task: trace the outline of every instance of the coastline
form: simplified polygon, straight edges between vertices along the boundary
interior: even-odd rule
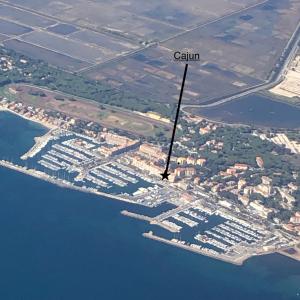
[[[84,187],[76,186],[69,182],[61,179],[55,178],[43,172],[32,169],[28,169],[24,166],[20,166],[4,160],[0,160],[0,166],[40,179],[63,188],[73,189],[82,192],[96,195],[115,200],[117,200],[137,205],[138,203],[127,198],[127,196],[117,195],[102,192]],[[257,256],[275,253],[277,252],[283,255],[288,256],[293,259],[299,260],[292,256],[284,254],[284,249],[263,252],[258,248],[256,253],[245,252],[236,257],[220,254],[215,254],[204,249],[193,247],[193,245],[183,244],[174,240],[170,240],[148,233],[144,233],[143,236],[147,238],[161,242],[170,245],[181,248],[185,250],[209,257],[229,263],[240,266],[248,259],[252,257]],[[167,226],[158,222],[153,222],[153,218],[147,216],[143,216],[127,212],[127,214],[123,213],[121,214],[125,215],[146,221],[153,225],[157,225],[171,232],[177,232]],[[5,111],[12,113],[29,121],[37,123],[45,127],[53,130],[59,128],[56,126],[45,126],[42,121],[32,119],[21,115],[6,108],[0,107],[0,111]]]
[[[216,116],[207,116],[205,112],[201,111],[200,107],[199,110],[195,114],[205,120],[214,123],[231,127],[241,128],[244,127],[244,128],[269,129],[276,128],[276,130],[296,130],[300,128],[299,124],[294,126],[287,124],[285,127],[281,125],[276,123],[266,124],[260,123],[262,122],[258,120],[238,121],[232,121],[228,116],[224,118],[218,112]],[[288,109],[290,114],[291,109],[296,109],[297,113],[300,109],[300,106],[294,105],[288,102],[279,99],[275,97],[270,95],[270,93],[266,92],[261,92],[256,94],[257,97],[264,98],[262,99],[270,103],[274,103],[274,105],[283,105],[285,109]],[[239,98],[231,101],[231,104],[236,104],[243,101],[245,99]],[[193,114],[192,109],[184,108],[184,112],[188,114]],[[221,104],[215,107],[215,108],[220,110],[222,105],[230,104],[229,103]],[[242,108],[241,110],[246,113],[247,109]],[[227,112],[233,113],[231,109],[228,109]],[[273,111],[268,112],[273,114]],[[253,97],[256,95],[251,95]]]
[[[30,169],[26,169],[26,168],[21,166],[15,165],[9,162],[4,160],[0,160],[0,167],[8,168],[15,171],[25,174],[50,183],[65,188],[76,190],[82,192],[93,194],[107,198],[108,198],[125,202],[133,204],[140,204],[120,196],[106,193],[97,191],[92,191],[86,188],[76,186],[68,183],[64,181],[62,181],[55,179],[44,173],[43,172]]]
[[[284,250],[275,250],[261,251],[258,248],[256,253],[246,253],[243,255],[238,256],[234,258],[226,255],[220,254],[214,254],[213,252],[205,251],[205,249],[198,248],[191,245],[181,243],[177,241],[170,240],[156,235],[151,231],[142,234],[143,237],[153,240],[176,247],[192,252],[197,254],[202,255],[218,260],[238,266],[242,266],[246,260],[256,256],[261,256],[266,255],[273,254],[277,253],[295,260],[300,261],[300,257],[298,258],[292,255],[288,255]],[[121,214],[128,217],[147,222],[152,225],[156,225],[169,231],[174,233],[178,232],[173,230],[164,224],[160,222],[155,222],[154,218],[147,216],[135,213],[130,212],[126,210],[122,210]]]
[[[299,244],[293,247],[291,247],[285,250],[282,250],[278,251],[278,253],[284,256],[288,257],[292,259],[300,262],[300,241]],[[289,251],[293,252],[294,253],[289,253]]]
[[[238,266],[242,266],[246,261],[254,257],[268,255],[277,253],[281,255],[297,261],[300,262],[300,253],[297,254],[297,256],[290,254],[286,253],[285,250],[274,250],[258,253],[251,255],[247,255],[241,256],[237,259],[231,259],[230,257],[222,255],[215,255],[206,251],[192,247],[188,245],[182,244],[181,243],[166,239],[155,235],[154,235],[151,230],[150,232],[146,232],[142,234],[143,237],[163,243],[169,245],[180,248],[184,250],[188,251],[201,255],[206,256],[211,258]]]
[[[296,104],[291,101],[287,100],[284,99],[290,99],[286,97],[285,96],[272,93],[270,90],[266,90],[259,93],[259,94],[263,96],[271,98],[269,100],[280,103],[285,104],[292,107],[300,109],[299,108],[300,106]]]
[[[206,251],[200,249],[194,248],[188,245],[178,243],[155,235],[150,231],[142,234],[143,237],[163,243],[171,246],[180,248],[184,250],[208,257],[238,266],[242,266],[245,261],[255,256],[260,256],[277,253],[290,258],[297,261],[300,261],[300,258],[296,258],[295,256],[287,254],[284,250],[277,251],[277,250],[262,253],[258,253],[255,255],[246,255],[242,256],[237,259],[232,259],[229,257],[222,255],[215,255]],[[110,199],[116,200],[132,204],[138,205],[140,204],[120,196],[99,192],[92,191],[81,187],[77,187],[73,185],[66,182],[59,181],[40,171],[28,169],[24,167],[18,166],[4,160],[0,160],[0,167],[7,168],[24,174],[53,184],[62,188],[66,188],[89,194],[92,194],[104,197]],[[152,218],[147,216],[143,216],[140,218],[134,217],[143,221],[147,221],[151,224],[160,226],[160,224],[152,223]],[[121,211],[121,214],[127,217],[133,217],[130,212],[125,211]]]
[[[252,257],[253,256],[246,256],[242,257],[238,260],[233,260],[228,257],[220,256],[222,255],[217,256],[211,253],[204,251],[200,249],[194,248],[190,246],[175,242],[155,235],[150,231],[151,232],[142,233],[143,237],[163,243],[176,247],[205,256],[228,263],[239,266],[242,266],[244,262],[248,259]]]
[[[125,197],[121,196],[98,191],[90,190],[90,189],[73,185],[65,181],[51,177],[47,174],[40,171],[37,171],[32,169],[28,169],[22,166],[19,166],[4,160],[0,160],[0,166],[11,169],[18,172],[46,181],[64,188],[67,188],[87,193],[93,194],[104,197],[125,202],[133,204],[140,204]],[[58,127],[36,119],[29,118],[11,110],[0,106],[0,111],[11,113],[28,121],[33,122],[48,129],[47,134],[40,136],[34,138],[35,142],[36,143],[46,135],[53,130],[58,129]],[[31,147],[20,159],[24,159],[32,149]]]
[[[11,113],[28,121],[34,122],[35,123],[46,128],[47,129],[57,129],[58,127],[54,125],[52,125],[48,123],[38,120],[27,117],[21,114],[19,114],[14,111],[7,108],[1,107],[0,105],[0,111],[7,112]]]

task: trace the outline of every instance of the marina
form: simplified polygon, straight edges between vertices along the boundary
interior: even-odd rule
[[[257,220],[253,220],[254,216],[248,216],[240,214],[234,214],[227,208],[218,206],[213,195],[197,190],[193,192],[185,192],[146,173],[132,165],[132,158],[136,150],[138,143],[107,132],[96,138],[91,137],[64,129],[54,128],[37,138],[26,153],[19,153],[19,158],[12,161],[1,159],[0,165],[44,180],[65,187],[80,191],[140,205],[150,209],[159,208],[165,204],[170,205],[168,209],[149,216],[145,213],[123,210],[123,215],[148,223],[154,229],[149,233],[144,233],[145,237],[156,240],[194,252],[239,265],[250,257],[278,251],[295,245],[295,241],[291,235],[281,231],[274,231]],[[119,143],[124,143],[126,151],[123,151]]]
[[[300,0],[240,0],[138,1],[0,0],[0,167],[1,189],[0,214],[0,299],[49,300],[58,299],[203,300],[300,300],[300,86]]]
[[[27,164],[32,165],[37,169],[44,172],[51,172],[51,175],[57,178],[62,178],[79,187],[84,187],[89,189],[103,192],[107,189],[111,189],[114,186],[124,188],[129,184],[134,185],[138,185],[139,181],[136,173],[132,171],[128,173],[129,168],[124,166],[119,162],[115,162],[120,168],[115,168],[111,161],[117,161],[117,157],[109,162],[99,151],[105,144],[92,139],[89,139],[84,136],[61,130],[47,132],[46,136],[39,138],[38,143],[33,146],[34,152],[31,151],[29,155],[21,157]],[[43,144],[40,144],[40,140],[43,140]]]
[[[83,298],[86,292],[77,287],[89,276],[86,287],[100,292],[91,294],[97,298],[105,293],[104,297],[109,298],[117,280],[121,282],[121,289],[127,290],[134,280],[138,290],[126,292],[125,297],[136,299],[149,287],[149,276],[156,286],[164,286],[166,299],[171,295],[177,300],[186,298],[193,299],[193,295],[206,296],[215,300],[222,295],[229,298],[240,297],[247,300],[258,298],[269,300],[291,295],[290,299],[294,299],[298,290],[299,263],[282,255],[275,254],[252,258],[242,265],[232,265],[216,259],[207,252],[200,253],[197,248],[193,251],[178,243],[171,244],[161,240],[156,240],[143,237],[141,233],[149,231],[148,224],[138,220],[125,217],[117,212],[124,210],[133,210],[136,206],[123,202],[111,201],[104,197],[60,188],[56,185],[1,167],[0,171],[3,185],[0,211],[2,223],[1,232],[3,244],[1,248],[1,275],[5,283],[12,278],[16,281],[26,280],[26,286],[19,287],[14,293],[18,299],[27,291],[28,285],[35,287],[37,282],[47,285],[49,280],[43,276],[45,268],[56,273],[52,283],[58,286],[63,278],[73,286],[61,284],[62,291],[66,297]],[[81,259],[85,265],[96,265],[91,272],[76,272],[77,264]],[[32,271],[27,274],[14,272],[9,275],[5,270],[18,268],[21,263],[24,269]],[[24,241],[17,244],[14,238],[17,230],[24,236]],[[184,293],[179,293],[172,288],[179,285],[184,289]],[[37,294],[33,287],[28,298],[35,299]],[[235,278],[236,285],[234,293],[228,290],[232,288],[232,278]],[[37,252],[44,261],[42,265],[35,257]],[[155,299],[156,291],[149,289],[150,297]],[[16,180],[21,180],[18,189],[14,189]],[[168,277],[169,289],[163,284]],[[7,296],[13,292],[6,286]],[[51,292],[51,298],[55,298],[56,292]],[[283,292],[269,293],[275,289]],[[164,262],[162,268],[158,261]],[[99,288],[99,279],[103,284]],[[12,213],[19,218],[12,218]],[[256,284],[253,290],[253,279]],[[11,249],[15,249],[12,257]],[[148,272],[140,272],[142,268]],[[53,217],[54,211],[58,217]],[[85,242],[88,237],[90,243]],[[258,297],[257,290],[261,291]]]
[[[291,238],[283,234],[274,234],[268,230],[263,230],[249,223],[242,219],[241,220],[231,215],[230,211],[208,209],[202,205],[200,200],[194,202],[174,209],[150,218],[144,215],[140,215],[126,212],[124,215],[148,222],[153,225],[159,226],[169,232],[168,234],[161,232],[160,235],[155,235],[156,229],[151,230],[151,232],[142,234],[145,237],[208,256],[228,262],[239,265],[252,256],[264,254],[278,250],[282,247],[288,247],[292,242]]]

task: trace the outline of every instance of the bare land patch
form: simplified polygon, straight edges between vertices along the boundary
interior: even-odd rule
[[[300,105],[300,54],[299,52],[295,59],[291,62],[283,80],[283,81],[276,86],[269,90],[270,93],[275,96],[280,98],[280,100],[296,105]]]

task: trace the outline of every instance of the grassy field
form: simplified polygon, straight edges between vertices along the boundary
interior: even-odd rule
[[[157,132],[157,128],[161,128],[162,131],[169,135],[170,131],[170,125],[165,124],[137,114],[133,112],[113,107],[113,108],[106,105],[102,105],[94,101],[77,99],[73,97],[61,94],[36,87],[32,87],[20,84],[21,85],[11,85],[0,88],[0,96],[5,97],[10,100],[15,101],[20,101],[29,105],[46,109],[59,111],[80,119],[98,123],[105,127],[122,129],[142,136],[154,136]],[[39,92],[45,94],[41,96],[32,95],[32,93],[36,93]]]

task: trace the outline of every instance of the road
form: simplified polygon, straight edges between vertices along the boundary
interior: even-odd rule
[[[80,100],[84,102],[93,104],[97,106],[100,105],[108,109],[113,110],[117,112],[119,112],[131,118],[139,119],[152,124],[152,125],[163,126],[167,128],[171,129],[172,125],[171,123],[168,123],[148,117],[149,116],[139,114],[131,110],[120,107],[117,107],[112,105],[106,104],[89,99],[78,96],[57,90],[52,90],[44,86],[38,86],[30,84],[22,83],[18,83],[20,84],[12,84],[16,86],[18,86],[16,85],[37,89],[43,91],[46,93],[55,94],[66,97],[67,98],[74,98],[78,100]]]
[[[159,215],[154,218],[153,217],[153,221],[160,222],[170,217],[175,214],[179,213],[192,207],[194,204],[192,201],[191,203],[185,204],[174,209],[168,211]]]
[[[214,99],[202,104],[194,105],[182,105],[182,110],[186,112],[188,108],[207,108],[216,106],[266,89],[270,89],[281,81],[284,73],[289,63],[293,58],[298,48],[297,45],[299,30],[300,23],[299,23],[283,52],[281,58],[286,55],[285,61],[282,65],[282,68],[278,71],[274,70],[269,79],[265,82],[235,94],[227,96],[221,99]],[[148,48],[155,47],[173,39],[177,38],[184,35],[212,24],[222,21],[222,20],[240,13],[267,3],[270,0],[263,0],[258,3],[250,5],[241,9],[224,15],[220,17],[195,26],[190,28],[182,28],[182,30],[174,35],[158,42],[154,42],[144,46],[142,46],[129,52],[119,56],[100,63],[94,64],[80,70],[80,73],[85,72],[94,68],[99,65],[104,66],[123,60],[126,58],[143,51]],[[60,19],[38,11],[25,7],[21,5],[13,4],[7,1],[0,0],[0,2],[15,8],[32,13],[36,15],[49,18],[59,23]],[[76,25],[82,29],[88,29],[93,31],[111,35],[112,34],[100,30],[96,30],[83,26]],[[287,56],[285,52],[290,49],[291,48],[290,52]],[[153,122],[158,123],[163,124],[159,122]],[[274,77],[274,72],[276,73]]]
[[[91,66],[86,67],[78,71],[78,73],[85,73],[94,69],[97,67],[101,66],[102,67],[106,67],[113,64],[121,61],[128,57],[130,57],[134,55],[135,54],[145,51],[145,49],[150,48],[156,47],[171,40],[184,35],[205,27],[212,24],[216,23],[222,20],[240,13],[256,7],[268,2],[270,0],[263,0],[258,3],[248,6],[236,11],[229,13],[217,18],[195,26],[190,28],[182,28],[178,27],[181,31],[165,39],[161,40],[158,42],[153,42],[147,45],[140,48],[111,59],[107,60],[107,61],[95,64]]]
[[[182,111],[187,112],[185,109],[190,108],[205,108],[214,107],[231,101],[261,91],[270,89],[282,81],[286,73],[291,62],[295,57],[299,49],[300,35],[300,21],[297,27],[290,39],[287,45],[284,49],[280,58],[278,62],[283,65],[277,70],[274,69],[270,75],[268,80],[261,84],[252,87],[248,89],[230,96],[215,101],[211,100],[210,103],[194,105],[182,105]]]
[[[180,32],[172,36],[160,41],[160,44],[164,43],[181,36],[192,32],[205,27],[212,24],[216,23],[225,19],[232,16],[236,15],[240,13],[264,4],[270,1],[268,0],[263,0],[258,3],[247,6],[236,11],[231,12],[215,19],[211,20],[208,21],[204,23],[185,30],[186,31]]]

